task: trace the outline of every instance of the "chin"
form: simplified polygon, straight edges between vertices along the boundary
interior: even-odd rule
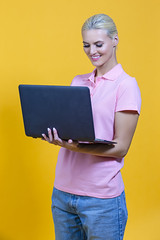
[[[92,66],[93,65],[96,67],[101,67],[103,65],[99,63],[92,62]]]
[[[98,66],[103,65],[98,61],[92,61],[91,59],[91,63],[95,66]]]

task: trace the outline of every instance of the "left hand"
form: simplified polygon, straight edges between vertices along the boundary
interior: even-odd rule
[[[60,147],[64,147],[68,149],[73,150],[78,147],[78,142],[74,142],[74,141],[70,139],[67,141],[65,141],[60,138],[59,137],[56,129],[54,127],[53,130],[53,135],[52,132],[50,128],[46,129],[48,130],[48,137],[44,134],[42,134],[44,140],[45,140],[49,143],[60,146]]]

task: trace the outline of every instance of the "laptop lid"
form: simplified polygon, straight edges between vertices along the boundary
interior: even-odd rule
[[[54,126],[56,128],[61,139],[66,140],[70,139],[74,140],[85,141],[93,141],[95,137],[93,121],[91,104],[90,97],[90,92],[88,87],[62,86],[35,85],[19,85],[19,90],[22,112],[25,131],[26,135],[36,138],[41,138],[43,133],[47,134],[47,129],[49,126],[52,130]]]

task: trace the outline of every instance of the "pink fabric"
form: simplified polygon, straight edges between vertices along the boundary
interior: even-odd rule
[[[56,168],[55,187],[60,190],[74,194],[102,198],[109,198],[119,196],[124,189],[124,185],[120,171],[124,163],[124,159],[120,159],[90,155],[90,154],[79,153],[68,150],[62,147],[59,152],[58,160]],[[140,93],[136,80],[124,72],[120,64],[118,64],[103,76],[97,78],[96,83],[94,83],[95,69],[91,74],[79,75],[74,78],[71,85],[76,86],[86,86],[90,89],[94,123],[95,127],[95,132],[96,138],[99,138],[108,140],[112,140],[114,135],[114,116],[116,111],[130,110],[134,110],[140,113],[141,100]]]

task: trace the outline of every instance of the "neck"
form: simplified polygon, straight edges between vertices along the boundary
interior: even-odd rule
[[[96,77],[101,76],[102,76],[109,71],[115,66],[118,64],[117,59],[115,54],[111,59],[104,64],[96,68],[97,69],[96,73]]]

